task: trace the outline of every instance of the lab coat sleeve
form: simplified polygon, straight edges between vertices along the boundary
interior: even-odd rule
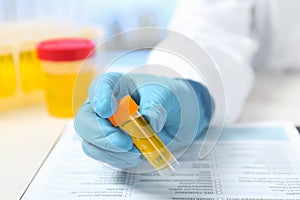
[[[203,47],[214,62],[218,71],[220,76],[213,76],[203,78],[216,79],[221,79],[223,85],[225,96],[225,123],[233,122],[239,118],[247,97],[250,92],[254,78],[254,73],[250,63],[251,59],[257,48],[256,42],[250,37],[252,18],[252,1],[237,1],[229,0],[225,1],[217,0],[181,0],[178,4],[173,17],[169,26],[170,30],[175,31],[188,37]],[[178,56],[168,53],[160,51],[152,51],[148,59],[148,64],[157,64],[172,67],[185,78],[203,83],[203,81],[196,77],[194,73],[187,71],[188,67],[184,67],[185,63]],[[218,96],[218,94],[211,93],[213,99],[215,104],[215,115],[221,115],[224,113],[218,112],[224,100]],[[199,71],[209,71],[205,59],[199,67]],[[162,43],[172,39],[166,38]]]
[[[275,0],[264,1],[256,0],[256,16],[256,34],[259,41],[260,47],[256,57],[255,58],[255,64],[258,67],[272,68],[272,70],[284,71],[285,70],[299,71],[300,69],[300,21],[300,14],[299,9],[300,5],[300,1],[296,0],[287,0],[289,1]]]

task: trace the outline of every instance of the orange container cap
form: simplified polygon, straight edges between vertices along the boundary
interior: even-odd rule
[[[139,107],[133,99],[128,95],[127,95],[123,97],[118,101],[118,107],[115,113],[110,118],[109,116],[109,121],[116,127],[120,125],[126,121],[138,111]]]

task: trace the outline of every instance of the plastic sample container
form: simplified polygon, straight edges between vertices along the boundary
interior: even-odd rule
[[[25,106],[36,104],[40,104],[45,102],[44,85],[44,73],[42,69],[40,61],[37,56],[36,47],[39,42],[50,39],[65,38],[84,38],[93,40],[97,43],[103,36],[103,32],[101,27],[96,27],[84,24],[80,25],[71,21],[29,20],[31,21],[18,21],[3,23],[0,24],[0,101],[0,112]]]
[[[35,47],[36,45],[34,41],[25,41],[20,44],[19,51],[19,65],[21,84],[22,92],[26,94],[36,90],[42,90],[44,87],[44,75],[42,71],[41,64],[38,58],[37,59],[36,51]]]
[[[0,111],[6,110],[22,106],[38,103],[44,101],[43,80],[43,74],[37,58],[35,49],[36,45],[31,42],[29,45],[28,41],[22,40],[22,42],[18,41],[10,40],[0,40]],[[31,52],[29,58],[22,53],[20,53],[24,51]]]
[[[77,110],[87,97],[88,86],[94,77],[94,51],[95,45],[91,40],[78,38],[69,38],[65,39],[57,39],[44,41],[38,44],[37,48],[38,56],[41,61],[42,68],[45,74],[45,86],[46,100],[49,113],[54,116],[61,117],[72,117],[76,114]],[[76,77],[80,75],[80,88],[76,88],[77,95],[76,104],[78,105],[73,106],[73,93]]]
[[[127,133],[132,137],[134,144],[148,161],[152,166],[162,176],[166,176],[172,174],[176,169],[180,165],[176,159],[157,135],[148,122],[138,111],[139,107],[133,99],[128,95],[120,99],[118,103],[118,107],[114,115],[109,118],[110,122],[116,127],[118,127],[122,130]]]
[[[13,96],[15,94],[17,86],[15,63],[13,55],[13,47],[10,45],[0,45],[0,98],[4,98]]]

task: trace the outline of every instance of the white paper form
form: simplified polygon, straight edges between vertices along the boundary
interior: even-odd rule
[[[298,132],[290,123],[272,123],[270,124],[240,125],[225,128],[218,143],[212,152],[204,160],[200,160],[196,157],[199,150],[197,145],[192,146],[179,160],[181,165],[174,175],[167,177],[161,177],[156,173],[139,174],[120,172],[108,168],[85,156],[81,149],[80,141],[74,132],[72,125],[67,126],[62,136],[23,196],[22,200],[43,199],[69,199],[80,200],[84,199],[99,200],[138,200],[145,199],[154,200],[168,199],[175,200],[226,199],[243,200],[257,199],[261,200],[274,199],[300,199],[300,138]]]

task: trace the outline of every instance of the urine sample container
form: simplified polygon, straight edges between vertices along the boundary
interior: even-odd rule
[[[15,94],[17,87],[16,68],[15,64],[14,59],[13,47],[9,45],[0,44],[0,98],[5,98],[13,96]]]
[[[118,107],[114,115],[109,118],[110,122],[116,127],[118,127],[125,132],[131,136],[134,144],[156,171],[162,176],[167,176],[173,173],[179,165],[178,161],[176,159],[168,149],[166,145],[162,142],[146,119],[138,112],[139,107],[136,103],[131,97],[132,96],[127,95],[120,99],[118,103]]]
[[[73,117],[76,113],[78,108],[72,109],[74,108],[72,104],[73,91],[76,77],[80,74],[81,80],[79,87],[82,87],[78,90],[76,87],[77,94],[79,90],[77,102],[83,103],[87,97],[88,86],[94,77],[94,59],[93,61],[95,44],[91,40],[79,38],[65,38],[63,39],[46,40],[38,44],[37,48],[38,56],[41,61],[42,69],[45,75],[45,86],[46,100],[49,113],[54,116],[61,117]]]
[[[19,51],[19,66],[20,70],[21,86],[22,90],[24,93],[28,93],[37,90],[42,90],[44,87],[44,75],[42,71],[41,64],[38,58],[37,57],[36,51],[35,44],[32,40],[32,42],[28,41],[25,41],[20,44]]]

